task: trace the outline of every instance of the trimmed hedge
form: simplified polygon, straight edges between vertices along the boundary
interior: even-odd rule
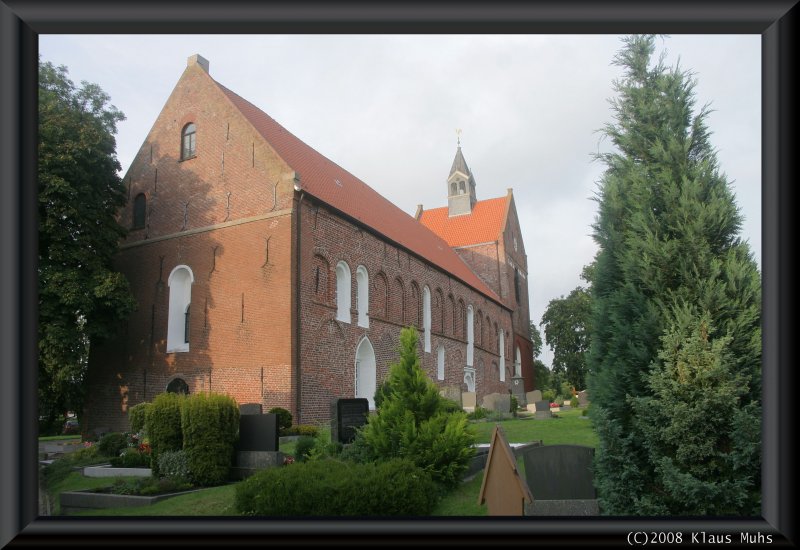
[[[402,516],[412,517],[429,515],[433,508],[440,493],[438,487],[432,480],[430,475],[407,460],[397,459],[375,464],[358,464],[328,459],[294,464],[286,467],[271,468],[255,474],[236,487],[235,505],[238,512],[245,515],[264,516]]]
[[[163,393],[155,397],[150,406],[145,408],[145,429],[148,435],[151,448],[151,468],[154,475],[158,476],[158,458],[161,453],[179,450],[183,447],[183,438],[181,414],[182,405],[187,399],[184,394],[170,393]]]
[[[145,422],[147,411],[151,404],[146,402],[144,402],[128,408],[128,413],[131,433],[138,433],[145,429]]]
[[[234,446],[238,438],[239,420],[240,413],[236,401],[227,395],[215,394],[195,394],[186,398],[181,409],[181,423],[183,434],[183,449],[186,454],[191,480],[198,485],[218,485],[228,480],[230,468],[234,458]]]
[[[286,435],[286,433],[292,426],[293,417],[291,413],[284,408],[278,407],[274,407],[267,412],[270,414],[275,414],[277,417],[277,425],[281,436],[282,435]]]

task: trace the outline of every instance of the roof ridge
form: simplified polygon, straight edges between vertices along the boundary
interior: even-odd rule
[[[440,235],[426,227],[359,178],[307,144],[254,104],[212,78],[213,82],[223,91],[237,109],[287,165],[299,175],[301,189],[339,211],[365,225],[385,238],[437,267],[503,307],[509,308],[504,300],[480,279]]]

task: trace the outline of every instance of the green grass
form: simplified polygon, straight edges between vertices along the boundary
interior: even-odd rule
[[[82,516],[233,516],[237,515],[234,506],[235,491],[236,483],[204,489],[167,499],[148,506],[114,508],[84,511],[76,514]]]
[[[81,439],[81,435],[55,435],[51,436],[43,436],[38,438],[38,441],[42,442],[49,441],[58,441],[62,440],[67,441],[73,441]]]
[[[591,420],[581,419],[582,409],[573,409],[556,413],[559,418],[547,419],[515,419],[499,422],[509,443],[524,443],[541,440],[545,445],[566,444],[582,445],[596,447],[598,443],[598,438],[592,426]],[[496,422],[478,422],[471,424],[478,437],[478,443],[489,443]]]

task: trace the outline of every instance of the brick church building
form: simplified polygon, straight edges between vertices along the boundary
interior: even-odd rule
[[[297,424],[328,420],[334,397],[365,397],[370,401],[397,356],[400,329],[411,324],[419,328],[421,365],[433,381],[452,392],[475,391],[479,400],[488,393],[509,391],[513,383],[533,390],[532,353],[528,330],[527,260],[511,189],[502,197],[477,201],[475,181],[459,146],[448,178],[440,184],[448,206],[407,214],[350,173],[311,148],[254,105],[210,77],[208,61],[195,54],[189,62],[124,178],[129,200],[119,217],[130,232],[121,243],[115,266],[128,277],[138,307],[113,342],[91,350],[84,426],[126,430],[127,408],[167,391],[228,393],[240,403],[259,403],[265,411],[278,405],[291,411]]]

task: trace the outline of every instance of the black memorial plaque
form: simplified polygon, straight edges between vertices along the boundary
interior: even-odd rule
[[[591,447],[575,445],[546,445],[528,448],[523,454],[526,480],[534,499],[549,500],[596,499],[596,493],[593,484],[592,466],[594,451]]]
[[[345,444],[350,443],[354,440],[356,433],[356,429],[366,424],[369,412],[369,401],[365,398],[341,398],[332,401],[332,441]]]
[[[239,439],[236,448],[237,451],[279,451],[279,438],[277,422],[277,415],[273,414],[245,414],[240,416],[240,420]]]

